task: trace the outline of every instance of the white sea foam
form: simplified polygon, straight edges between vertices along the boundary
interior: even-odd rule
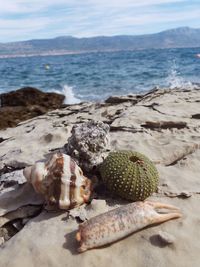
[[[166,78],[166,82],[170,89],[179,88],[186,88],[190,89],[194,87],[194,86],[191,82],[186,80],[182,77],[181,78],[179,71],[178,73],[176,61],[173,61],[168,77]]]
[[[61,90],[54,90],[54,92],[61,94],[63,94],[65,97],[64,104],[76,104],[81,102],[81,100],[76,97],[75,96],[73,91],[73,87],[72,86],[64,85],[63,86]]]
[[[73,87],[66,85],[64,85],[62,89],[61,93],[65,95],[65,98],[64,103],[67,104],[74,104],[79,103],[82,101],[76,97],[75,96],[73,91]]]

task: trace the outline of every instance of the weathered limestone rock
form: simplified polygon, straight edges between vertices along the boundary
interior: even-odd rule
[[[0,178],[0,185],[2,189],[8,187],[12,186],[16,184],[22,184],[26,182],[26,180],[23,174],[23,171],[21,170],[16,170],[18,171],[9,172],[1,175]]]
[[[51,153],[62,151],[64,153],[64,147],[74,125],[93,120],[106,123],[111,126],[110,137],[110,144],[111,150],[133,150],[145,154],[155,163],[160,175],[159,193],[157,192],[147,200],[171,204],[179,207],[183,215],[180,219],[144,229],[110,246],[92,250],[82,254],[77,253],[78,244],[76,243],[75,236],[79,222],[113,208],[116,204],[123,205],[114,195],[103,194],[101,184],[95,193],[96,200],[92,200],[91,204],[60,214],[52,212],[43,212],[37,217],[27,222],[27,218],[21,219],[26,225],[18,232],[19,228],[17,224],[11,223],[18,229],[17,234],[11,237],[15,231],[6,229],[7,223],[1,228],[3,233],[0,237],[0,244],[7,238],[11,238],[0,248],[0,267],[53,266],[100,266],[121,267],[126,262],[126,267],[152,267],[157,266],[161,267],[174,266],[182,267],[193,266],[199,266],[200,233],[199,229],[200,221],[199,217],[200,209],[199,203],[200,199],[200,181],[199,177],[200,169],[200,122],[199,118],[200,110],[200,90],[175,90],[158,90],[150,92],[137,98],[137,104],[132,101],[118,101],[114,104],[110,103],[86,103],[78,105],[68,106],[59,110],[54,110],[42,116],[21,123],[15,128],[9,128],[0,132],[0,174],[5,173],[3,180],[7,177],[15,182],[19,178],[13,179],[7,173],[34,163],[38,160],[44,158]],[[2,216],[11,211],[12,216],[19,207],[29,205],[43,203],[42,199],[36,202],[36,195],[32,187],[25,190],[24,185],[15,184],[12,188],[4,188],[0,196],[0,212]],[[155,127],[145,127],[146,122],[153,122]],[[186,127],[175,127],[177,122],[183,122]],[[173,237],[177,238],[174,243],[166,244],[173,241]],[[84,160],[84,152],[79,159]],[[159,239],[159,231],[164,241]],[[80,138],[81,144],[85,141]],[[171,233],[167,237],[165,233]]]

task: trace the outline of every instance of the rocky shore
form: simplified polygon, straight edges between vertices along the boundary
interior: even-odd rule
[[[48,111],[53,110],[62,106],[65,97],[62,95],[54,93],[45,93],[35,88],[30,87],[26,87],[18,90],[9,92],[10,93],[5,93],[0,95],[0,130],[9,127],[15,127],[19,122],[44,114]]]
[[[0,116],[1,120],[0,141],[0,214],[0,267],[45,266],[74,266],[78,265],[87,266],[121,266],[125,263],[127,267],[150,267],[157,266],[161,267],[174,266],[178,267],[199,266],[200,258],[199,254],[200,242],[200,163],[200,88],[191,90],[167,89],[157,89],[144,94],[112,97],[101,103],[93,103],[87,102],[74,105],[62,106],[62,96],[58,100],[58,104],[50,104],[46,98],[42,99],[47,105],[40,104],[45,109],[34,118],[19,115],[24,121],[7,124],[2,122],[4,117],[8,116],[8,110],[3,113],[2,108],[9,103],[4,100],[1,104]],[[73,126],[92,120],[110,125],[110,150],[131,150],[141,152],[150,158],[156,165],[159,172],[160,179],[158,191],[147,199],[175,205],[180,208],[183,214],[182,218],[155,226],[146,228],[112,245],[98,249],[94,249],[81,254],[77,252],[77,244],[75,236],[79,222],[118,206],[122,205],[126,202],[107,192],[102,193],[102,189],[97,187],[93,199],[90,204],[73,209],[68,212],[49,212],[43,209],[41,196],[35,193],[31,185],[27,184],[22,172],[25,167],[31,165],[57,151],[64,152]],[[34,101],[31,105],[35,107],[36,103]],[[18,106],[27,106],[22,103]],[[15,128],[6,128],[15,125]],[[51,106],[50,111],[46,110]],[[14,107],[9,107],[11,111]]]

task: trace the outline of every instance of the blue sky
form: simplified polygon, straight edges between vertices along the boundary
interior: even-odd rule
[[[102,35],[107,36],[125,34],[132,35],[153,33],[172,28],[187,26],[195,28],[200,28],[200,0],[109,0],[21,0],[0,0],[0,42],[18,41],[32,39],[51,38],[59,36],[70,35],[78,37],[88,37]]]

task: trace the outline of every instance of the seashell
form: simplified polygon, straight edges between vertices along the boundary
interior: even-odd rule
[[[89,249],[95,248],[110,244],[123,238],[147,226],[164,222],[168,220],[178,218],[182,216],[179,210],[174,206],[166,204],[155,202],[148,202],[150,201],[142,202],[139,201],[122,206],[99,215],[90,219],[79,225],[79,229],[76,235],[77,242],[80,242],[79,252],[83,252]],[[165,214],[161,211],[160,212],[156,209],[166,209]],[[166,211],[169,210],[173,210],[173,212]]]
[[[78,206],[88,201],[90,197],[91,191],[91,181],[83,175],[83,173],[80,168],[70,156],[60,153],[55,153],[47,162],[38,162],[31,166],[25,168],[23,173],[27,180],[29,182],[34,186],[35,191],[41,194],[45,197],[47,204],[57,206],[61,209],[67,210],[73,207]]]
[[[72,134],[68,141],[68,142],[65,146],[66,152],[73,157],[85,172],[90,174],[95,171],[96,167],[103,162],[104,158],[107,156],[110,146],[109,125],[99,121],[90,120],[86,122],[79,124],[73,126],[72,130]]]
[[[152,162],[148,158],[142,154],[137,152],[127,151],[120,151],[116,152],[111,152],[108,156],[104,161],[100,167],[100,171],[102,179],[107,188],[112,192],[115,193],[121,197],[126,199],[135,201],[144,200],[154,192],[156,191],[158,184],[158,172],[156,168]]]

